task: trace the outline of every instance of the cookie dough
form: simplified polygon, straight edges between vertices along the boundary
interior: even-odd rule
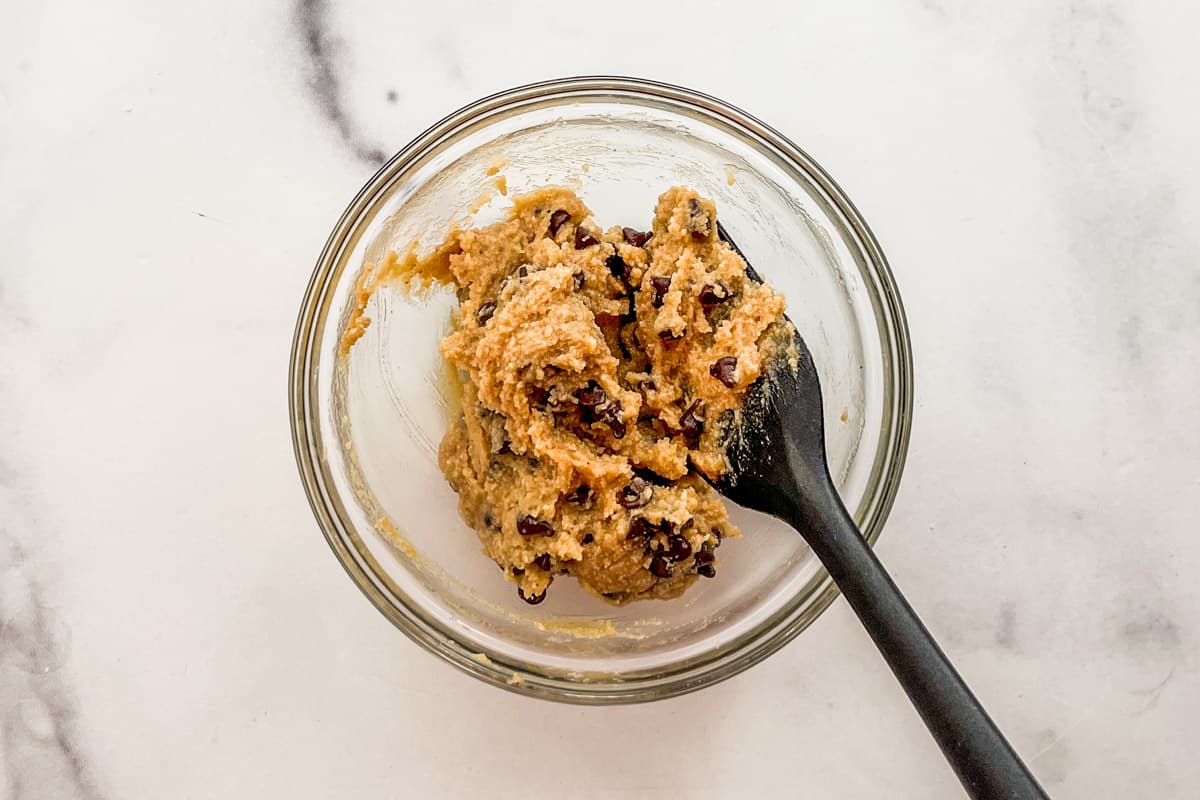
[[[767,285],[747,279],[744,261],[717,237],[715,204],[684,188],[672,188],[659,197],[651,230],[596,226],[583,202],[569,189],[553,187],[516,197],[506,220],[480,229],[455,231],[427,257],[393,255],[390,272],[405,277],[455,284],[461,307],[440,349],[462,382],[463,409],[440,446],[440,466],[460,498],[460,513],[525,601],[539,603],[556,576],[573,575],[585,589],[613,603],[680,596],[699,576],[715,577],[715,550],[723,539],[739,535],[718,495],[700,475],[717,476],[726,466],[721,429],[735,417],[746,389],[760,376],[774,326],[783,319],[784,299]],[[360,336],[366,322],[355,318],[346,334]]]

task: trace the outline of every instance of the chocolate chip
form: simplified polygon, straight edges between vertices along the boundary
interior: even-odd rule
[[[628,281],[630,274],[630,268],[620,255],[615,253],[606,259],[606,265],[612,275],[617,278],[623,281]]]
[[[684,335],[683,333],[676,333],[670,330],[660,331],[658,335],[664,349],[668,350],[673,348]]]
[[[626,227],[622,227],[622,237],[626,243],[636,247],[643,247],[649,239],[653,236],[653,232],[640,232],[632,228]]]
[[[591,544],[594,540],[594,535],[589,532],[584,535],[580,543],[584,545]]]
[[[519,534],[523,536],[553,536],[555,532],[551,523],[542,520],[530,515],[525,515],[519,519],[517,526]]]
[[[525,573],[525,569],[518,567],[512,567],[512,574],[515,576],[523,576]]]
[[[737,357],[727,356],[719,359],[710,366],[710,374],[716,378],[728,388],[734,388],[737,384],[736,372],[737,366]]]
[[[706,285],[702,290],[699,296],[699,300],[703,308],[708,310],[727,301],[732,295],[731,291],[721,283],[719,282],[715,284]]]
[[[653,496],[653,486],[647,481],[640,477],[635,475],[625,487],[617,491],[616,496],[617,503],[623,507],[629,509],[641,508],[648,504]]]
[[[479,326],[484,326],[490,319],[493,315],[496,309],[496,303],[492,302],[488,302],[480,306],[476,313],[476,319]]]
[[[529,270],[528,266],[521,266],[516,273],[518,278],[524,278],[529,274]]]
[[[575,249],[583,249],[598,244],[599,240],[592,234],[582,227],[576,227],[575,234],[574,245]]]
[[[561,226],[570,220],[570,214],[565,210],[560,209],[555,211],[550,215],[549,226],[549,233],[552,237],[556,235]]]
[[[665,554],[670,561],[681,561],[692,555],[692,548],[686,537],[679,535],[674,535],[668,538],[668,548]]]
[[[685,224],[694,241],[702,242],[707,240],[712,230],[712,222],[710,217],[699,201],[693,198],[688,201],[688,217]]]
[[[724,534],[723,530],[719,527],[714,527],[711,531],[712,534],[717,540],[719,542],[724,538]]]
[[[566,501],[579,504],[585,503],[590,494],[590,487],[584,484],[576,488],[566,495]]]
[[[689,447],[695,449],[698,445],[704,426],[702,401],[697,399],[686,409],[680,419],[681,431]]]
[[[706,547],[695,553],[694,562],[697,566],[713,563],[715,559],[714,552]]]
[[[521,599],[532,605],[536,605],[540,603],[545,599],[546,595],[545,591],[537,595],[527,596],[522,589],[518,586],[518,594]]]
[[[541,553],[533,559],[533,563],[543,570],[547,572],[551,570],[551,557],[549,553]]]
[[[671,284],[671,276],[652,276],[650,280],[654,295],[651,301],[653,307],[661,307],[664,301],[665,294],[669,291]]]
[[[705,564],[696,567],[697,574],[707,578],[715,578],[716,574],[715,567],[711,564]]]
[[[693,561],[695,566],[696,573],[705,577],[711,578],[715,577],[715,568],[713,564],[715,558],[713,552],[706,546],[695,554]]]
[[[672,574],[672,569],[670,564],[661,552],[655,554],[652,560],[649,568],[651,573],[660,578],[669,578]]]
[[[574,282],[575,291],[583,290],[585,283],[585,275],[583,271],[578,271],[573,274]]]
[[[605,405],[608,401],[608,397],[606,392],[600,385],[593,381],[584,388],[577,391],[576,396],[581,406],[585,408],[594,409]]]

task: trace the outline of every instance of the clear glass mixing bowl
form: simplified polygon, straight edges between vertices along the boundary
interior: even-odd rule
[[[373,323],[346,359],[337,350],[359,276],[414,239],[436,244],[454,219],[480,225],[499,217],[508,199],[494,188],[497,168],[511,194],[550,184],[574,185],[601,224],[646,225],[659,192],[682,183],[715,200],[723,223],[758,271],[787,298],[789,312],[814,354],[823,386],[830,466],[843,498],[869,541],[875,541],[890,510],[903,467],[911,418],[911,355],[902,306],[884,256],[864,221],[832,179],[803,151],[760,121],[714,98],[677,87],[626,78],[597,77],[556,80],[501,92],[455,112],[418,137],[381,168],[346,209],[324,248],[303,301],[290,362],[290,410],[296,458],[316,517],[344,569],[380,611],[412,639],[457,667],[497,686],[541,697],[583,703],[623,703],[657,699],[697,689],[738,673],[778,649],[809,625],[835,598],[837,590],[798,534],[772,518],[730,507],[745,536],[722,545],[717,579],[700,581],[681,599],[611,607],[561,578],[539,607],[523,604],[457,514],[456,497],[437,467],[436,451],[455,403],[437,348],[456,300],[448,288],[413,297],[385,287],[374,295],[367,312]]]

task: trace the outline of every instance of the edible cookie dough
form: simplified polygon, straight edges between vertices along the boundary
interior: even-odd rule
[[[392,275],[451,283],[458,288],[460,309],[440,349],[462,382],[463,409],[440,446],[440,466],[460,498],[460,513],[527,603],[541,602],[556,575],[572,575],[589,591],[618,604],[638,599],[677,597],[700,576],[715,577],[715,550],[723,539],[739,535],[718,495],[700,475],[718,476],[726,466],[721,429],[733,418],[748,387],[760,376],[774,325],[782,319],[784,299],[766,285],[747,279],[744,261],[717,237],[715,204],[684,188],[672,188],[659,197],[651,230],[596,226],[583,202],[567,188],[547,188],[517,197],[506,220],[480,229],[455,231],[429,255],[418,259],[413,248],[387,265]],[[364,303],[347,329],[348,347],[365,327]]]

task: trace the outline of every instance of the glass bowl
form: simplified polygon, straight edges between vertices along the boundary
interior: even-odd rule
[[[911,354],[901,302],[881,249],[861,217],[832,179],[805,153],[764,123],[717,99],[678,87],[627,78],[594,77],[556,80],[504,91],[460,109],[424,132],[383,166],[351,202],[327,241],[303,300],[290,361],[290,411],[296,459],[311,504],[330,546],[352,579],[381,612],[413,640],[451,664],[494,685],[549,699],[594,704],[648,701],[692,691],[738,673],[781,647],[807,627],[836,597],[836,587],[797,533],[771,518],[729,505],[744,535],[720,547],[718,577],[696,583],[683,598],[612,607],[561,577],[539,607],[523,603],[457,514],[457,498],[437,467],[437,447],[457,402],[437,348],[456,302],[452,290],[435,288],[416,297],[385,286],[374,294],[366,311],[373,322],[346,358],[338,351],[359,280],[368,280],[389,249],[401,249],[417,238],[429,246],[441,241],[451,222],[482,225],[501,216],[508,201],[496,185],[502,175],[509,195],[549,184],[571,184],[603,225],[648,225],[657,195],[671,185],[686,185],[715,200],[723,224],[766,280],[786,296],[789,312],[814,354],[822,382],[830,467],[843,498],[868,540],[876,540],[892,505],[906,455],[912,403]]]

